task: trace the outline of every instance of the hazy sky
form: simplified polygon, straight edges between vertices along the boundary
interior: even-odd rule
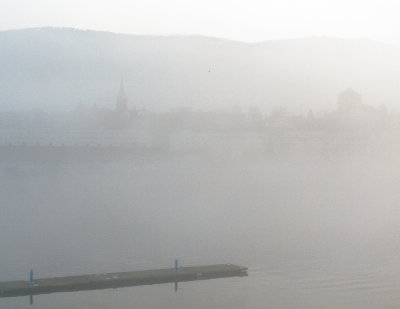
[[[400,44],[400,0],[277,0],[273,1],[263,0],[109,0],[0,0],[0,30],[44,26],[71,27],[85,29],[91,29],[136,34],[199,34],[248,41],[256,41],[272,39],[312,36],[365,37]]]

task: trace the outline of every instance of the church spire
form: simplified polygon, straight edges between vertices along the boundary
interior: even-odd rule
[[[122,77],[121,80],[120,87],[117,99],[117,103],[116,110],[120,112],[126,111],[127,109],[127,99],[124,87],[124,80]]]

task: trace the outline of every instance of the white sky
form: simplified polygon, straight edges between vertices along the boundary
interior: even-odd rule
[[[164,35],[175,34],[197,34],[246,41],[259,41],[273,39],[315,36],[333,36],[351,38],[367,37],[393,43],[400,44],[400,0],[277,0],[273,1],[263,0],[107,0],[0,0],[0,30],[45,26],[69,27],[110,31],[123,33]]]

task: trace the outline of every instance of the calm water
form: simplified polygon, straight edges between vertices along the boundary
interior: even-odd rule
[[[175,257],[184,265],[211,264],[228,262],[249,267],[249,277],[182,283],[176,293],[172,284],[95,291],[34,296],[34,306],[29,306],[29,297],[0,299],[0,308],[296,308],[400,308],[400,160],[392,157],[339,156],[314,159],[267,159],[258,157],[203,154],[127,160],[113,163],[95,162],[60,164],[2,163],[0,183],[0,281],[26,279],[32,267],[38,277],[111,272],[164,267],[172,267]]]

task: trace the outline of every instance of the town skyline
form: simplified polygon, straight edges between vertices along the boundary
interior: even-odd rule
[[[42,28],[14,31],[0,32],[0,60],[3,64],[0,73],[0,111],[12,111],[38,109],[49,111],[67,111],[73,109],[79,101],[88,106],[96,105],[102,108],[114,101],[115,87],[124,75],[127,95],[136,107],[162,112],[172,108],[201,109],[206,110],[256,106],[266,113],[281,107],[303,114],[310,110],[329,110],[335,103],[335,95],[350,86],[363,94],[366,104],[375,106],[386,105],[389,110],[397,107],[400,100],[400,91],[394,81],[400,79],[400,49],[391,45],[369,40],[358,40],[326,38],[315,38],[269,42],[250,44],[205,37],[177,36],[171,37],[129,36],[105,32],[85,31],[69,29]]]

